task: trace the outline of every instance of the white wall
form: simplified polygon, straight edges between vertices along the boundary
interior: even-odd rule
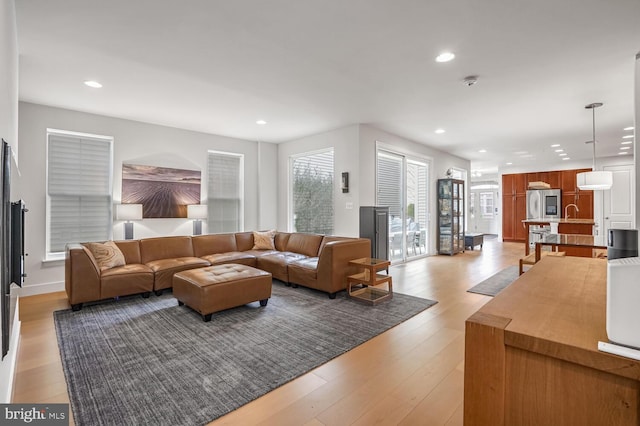
[[[17,153],[18,149],[18,56],[17,35],[14,0],[2,0],[0,7],[0,56],[2,72],[0,74],[0,137],[4,139],[12,146],[13,150]]]
[[[323,133],[284,143],[278,144],[278,205],[282,207],[278,213],[278,230],[291,230],[288,225],[288,219],[290,206],[288,197],[289,189],[289,175],[290,169],[289,160],[292,155],[334,147],[334,174],[334,234],[342,236],[359,236],[359,193],[361,185],[361,179],[354,178],[360,175],[359,170],[358,134],[359,126],[353,125],[347,127]],[[349,193],[341,193],[341,172],[349,172],[350,177],[349,188]],[[352,203],[351,208],[347,208],[347,203]]]
[[[2,69],[0,76],[0,137],[4,139],[11,144],[16,153],[18,149],[18,56],[15,8],[14,0],[0,0],[0,61]],[[18,320],[18,312],[16,308],[15,317],[11,334],[9,352],[0,362],[0,403],[6,403],[10,402],[17,351],[20,324]],[[12,199],[19,194],[13,190],[17,183],[17,174],[14,169],[12,179]],[[6,269],[6,265],[0,264],[0,268]],[[0,307],[0,316],[2,312]]]
[[[634,216],[634,227],[638,229],[638,215],[640,211],[640,161],[637,160],[640,153],[640,149],[638,149],[638,136],[640,133],[639,125],[640,127],[640,52],[636,53],[635,70],[635,83],[634,92],[635,100],[634,104],[635,108],[634,141],[634,159],[636,183],[636,202]]]
[[[278,228],[278,211],[279,203],[277,203],[278,195],[277,185],[278,181],[277,163],[278,163],[278,144],[260,142],[258,146],[260,160],[259,164],[258,179],[258,198],[259,210],[258,223],[256,229],[262,230]]]
[[[22,295],[63,289],[64,273],[63,262],[42,262],[45,257],[46,145],[46,129],[51,128],[110,136],[114,136],[114,166],[113,197],[116,205],[121,198],[122,163],[147,164],[159,166],[198,169],[202,171],[202,201],[207,199],[207,150],[216,150],[245,154],[245,210],[244,225],[246,230],[256,230],[260,221],[260,212],[265,216],[264,222],[272,222],[277,210],[273,202],[258,206],[258,187],[262,192],[263,200],[276,199],[275,176],[268,166],[259,167],[265,171],[264,177],[258,177],[259,162],[258,143],[249,141],[79,112],[34,104],[21,102],[19,124],[22,154],[21,159],[22,193],[27,207],[25,245],[29,255],[26,260],[27,277]],[[167,235],[187,235],[192,233],[192,222],[187,219],[147,219],[134,223],[134,237],[139,238]],[[115,220],[113,235],[114,239],[123,239],[123,223]],[[263,147],[262,151],[268,161],[272,161],[274,147]]]
[[[369,125],[360,125],[359,145],[360,175],[358,179],[361,183],[360,188],[360,205],[375,205],[376,197],[376,147],[379,143],[399,153],[424,159],[430,160],[431,196],[429,202],[429,210],[431,219],[429,223],[430,240],[428,254],[436,253],[436,220],[437,216],[436,209],[436,181],[440,178],[444,178],[447,170],[452,167],[467,170],[468,175],[470,170],[470,161],[404,138],[383,131]]]

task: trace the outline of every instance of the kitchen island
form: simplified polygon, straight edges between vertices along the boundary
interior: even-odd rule
[[[520,424],[543,425],[596,425],[640,425],[640,362],[599,351],[598,341],[608,341],[606,331],[606,260],[572,257],[546,257],[466,320],[464,399],[464,425],[516,425]]]
[[[595,223],[594,219],[582,219],[578,218],[572,219],[562,219],[528,219],[522,220],[522,224],[526,231],[526,235],[525,256],[530,253],[530,243],[529,236],[530,226],[534,225],[541,226],[548,226],[552,223],[558,223],[558,233],[567,234],[593,235],[593,227]],[[592,257],[592,251],[584,248],[572,248],[568,250],[567,255],[571,256]]]

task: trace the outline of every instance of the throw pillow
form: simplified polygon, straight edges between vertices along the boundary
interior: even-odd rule
[[[101,271],[115,267],[125,265],[125,259],[123,253],[113,241],[109,241],[105,243],[87,243],[85,245],[92,253]]]
[[[267,249],[275,250],[275,244],[274,239],[276,230],[272,230],[263,232],[255,231],[253,233],[254,239],[254,243],[253,250],[269,250]]]

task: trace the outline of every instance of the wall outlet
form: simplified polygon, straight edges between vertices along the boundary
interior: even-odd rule
[[[346,205],[346,209],[353,209],[353,202],[347,202]]]

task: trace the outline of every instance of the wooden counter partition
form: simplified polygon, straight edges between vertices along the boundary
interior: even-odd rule
[[[606,260],[571,257],[545,257],[466,321],[464,405],[464,425],[640,425],[640,362],[598,351],[598,341],[607,341],[606,326]]]

